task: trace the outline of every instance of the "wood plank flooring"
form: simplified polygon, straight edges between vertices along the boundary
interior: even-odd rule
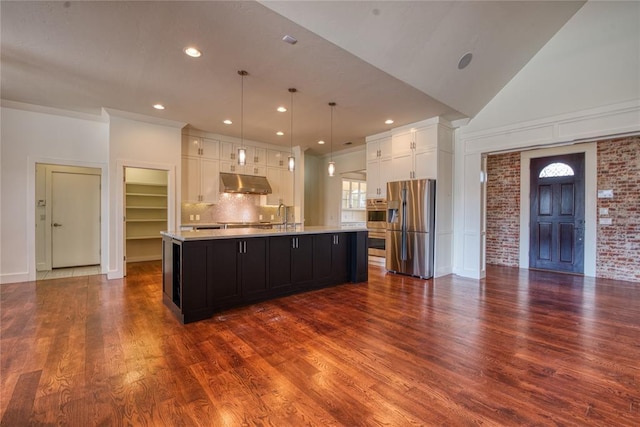
[[[388,274],[379,266],[370,266],[369,283],[343,285],[224,312],[209,320],[181,326],[162,303],[160,263],[131,264],[127,279],[110,281],[99,275],[0,286],[1,329],[0,424],[4,426],[46,425],[91,426],[294,426],[523,425],[640,426],[640,284],[489,266],[486,280],[478,281],[451,276],[427,281]]]

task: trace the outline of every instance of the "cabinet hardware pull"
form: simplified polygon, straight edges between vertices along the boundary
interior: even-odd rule
[[[239,246],[238,248],[240,255],[242,252],[242,241],[240,241],[238,242]]]
[[[292,249],[295,249],[295,237],[292,237]]]
[[[243,250],[246,255],[247,252],[247,243],[245,240],[243,243]]]

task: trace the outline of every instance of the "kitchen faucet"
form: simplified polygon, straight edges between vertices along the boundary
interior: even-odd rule
[[[282,203],[280,203],[277,210],[277,215],[282,218],[281,211],[282,208],[284,208],[284,219],[280,222],[285,225],[284,226],[286,229],[287,225],[287,207]]]

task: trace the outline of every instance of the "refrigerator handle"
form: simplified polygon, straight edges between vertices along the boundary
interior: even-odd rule
[[[407,200],[406,202],[407,196],[407,189],[403,188],[401,191],[402,204],[401,233],[401,255],[400,259],[404,261],[407,259]]]

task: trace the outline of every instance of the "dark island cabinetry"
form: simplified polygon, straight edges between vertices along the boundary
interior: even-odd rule
[[[181,240],[168,235],[163,236],[163,300],[183,324],[211,317],[215,312],[241,305],[302,291],[349,282],[367,281],[367,232],[359,232],[281,235],[260,237]]]

